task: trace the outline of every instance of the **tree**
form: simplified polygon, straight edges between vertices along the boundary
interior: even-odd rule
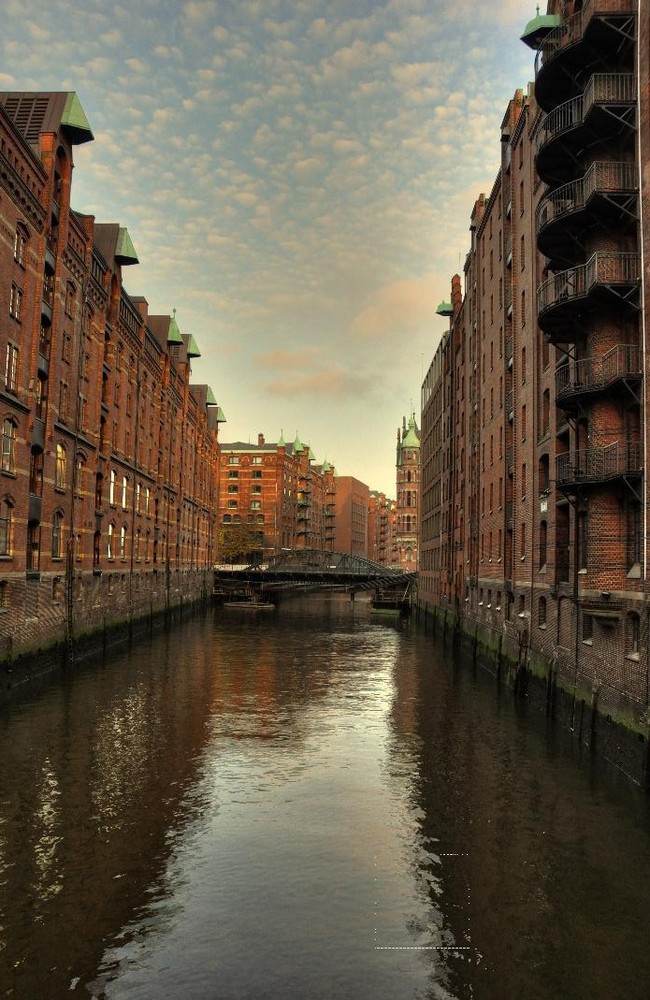
[[[261,554],[263,543],[263,534],[241,524],[222,528],[219,534],[219,545],[218,560],[223,563],[250,562],[255,554]]]

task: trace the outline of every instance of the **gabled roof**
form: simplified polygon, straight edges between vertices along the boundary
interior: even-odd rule
[[[115,260],[119,265],[125,266],[139,263],[137,255],[127,229],[116,223],[94,223],[94,239],[95,245],[107,262]]]

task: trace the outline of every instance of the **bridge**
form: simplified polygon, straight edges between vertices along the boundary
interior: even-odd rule
[[[346,589],[354,592],[366,590],[384,594],[388,592],[397,596],[403,601],[408,598],[417,581],[417,574],[378,564],[362,557],[344,553],[309,549],[293,550],[286,549],[266,560],[243,565],[215,567],[215,594],[227,597],[232,592],[244,592],[268,595],[274,591],[306,589]]]

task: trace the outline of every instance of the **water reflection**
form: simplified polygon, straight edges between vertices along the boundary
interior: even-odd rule
[[[406,623],[376,623],[366,608],[333,598],[327,604],[304,601],[268,618],[212,616],[78,675],[0,715],[0,996],[184,997],[291,997],[408,1000],[647,997],[650,975],[645,916],[650,893],[650,845],[647,800],[580,765],[564,737],[545,732],[543,719],[522,719],[508,697],[498,699],[491,679],[453,663],[448,651]]]

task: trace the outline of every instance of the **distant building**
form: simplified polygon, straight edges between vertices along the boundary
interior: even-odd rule
[[[393,541],[396,519],[396,500],[388,499],[384,493],[372,490],[369,496],[368,521],[368,555],[369,559],[382,565],[390,565],[392,559]]]
[[[412,413],[407,426],[405,417],[401,428],[397,432],[396,467],[396,519],[391,563],[409,572],[416,572],[418,568],[419,530],[420,462],[420,438],[414,415]]]
[[[232,539],[241,538],[246,551],[241,554],[272,554],[284,548],[332,549],[334,538],[335,500],[336,481],[334,468],[327,462],[318,465],[309,446],[303,445],[298,435],[293,443],[286,444],[282,435],[277,442],[268,442],[260,432],[256,444],[238,441],[221,445],[218,512],[219,534],[222,551],[232,551]]]
[[[368,523],[370,490],[367,485],[351,476],[338,476],[336,480],[336,513],[334,551],[368,557]]]

